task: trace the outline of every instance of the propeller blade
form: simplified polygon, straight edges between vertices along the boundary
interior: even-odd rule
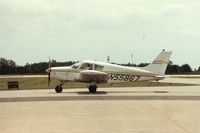
[[[49,71],[48,78],[48,86],[50,86],[50,73]]]
[[[48,73],[48,86],[50,86],[51,79],[50,75],[51,77],[51,61],[49,56],[49,60],[48,69],[46,69],[46,73]]]

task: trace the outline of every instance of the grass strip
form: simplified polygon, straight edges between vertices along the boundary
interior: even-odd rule
[[[47,78],[43,77],[35,77],[27,78],[21,77],[23,78],[1,78],[0,81],[0,90],[8,90],[7,82],[10,81],[18,81],[19,83],[19,89],[22,90],[28,90],[39,89],[43,89],[56,88],[54,87],[60,83],[60,82],[56,80],[51,80],[51,83],[49,87],[48,88],[47,82],[48,84]],[[98,88],[113,87],[147,87],[151,86],[154,87],[159,86],[157,87],[164,86],[190,86],[195,84],[174,83],[170,83],[156,82],[125,82],[123,83],[105,84],[100,84],[99,83]],[[87,88],[88,84],[75,82],[68,82],[62,87],[67,89],[72,88]]]

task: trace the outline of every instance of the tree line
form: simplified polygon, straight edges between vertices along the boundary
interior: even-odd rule
[[[6,59],[4,58],[0,58],[0,74],[45,74],[45,70],[49,67],[49,62],[44,62],[34,63],[32,64],[26,63],[26,65],[22,66],[17,65],[15,62],[16,61]],[[184,64],[180,66],[172,63],[171,61],[168,65],[166,72],[166,74],[182,74],[194,72],[190,66],[189,64]],[[58,61],[55,60],[51,60],[51,67],[60,66],[69,66],[75,63],[77,61],[56,62]],[[148,65],[150,63],[146,63],[134,64],[129,63],[125,64],[119,64],[124,66],[139,67],[144,67]],[[196,69],[196,72],[200,72],[200,66],[197,71]]]
[[[49,62],[44,62],[34,63],[32,64],[26,63],[26,65],[22,66],[17,65],[14,60],[8,60],[4,58],[0,58],[0,74],[44,74],[46,69],[49,67]],[[69,66],[75,63],[74,61],[60,62],[55,61],[57,60],[51,60],[51,67],[60,66]]]

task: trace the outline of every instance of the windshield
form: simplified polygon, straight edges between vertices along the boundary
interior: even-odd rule
[[[78,63],[73,64],[71,67],[75,69],[79,68],[79,67],[81,64],[81,62],[76,62]]]
[[[87,63],[82,63],[81,67],[80,68],[80,69],[87,70],[92,70],[93,68],[93,64]]]

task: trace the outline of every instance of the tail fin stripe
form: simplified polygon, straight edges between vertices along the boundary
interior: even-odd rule
[[[169,61],[158,60],[154,60],[153,63],[154,64],[169,64]]]

